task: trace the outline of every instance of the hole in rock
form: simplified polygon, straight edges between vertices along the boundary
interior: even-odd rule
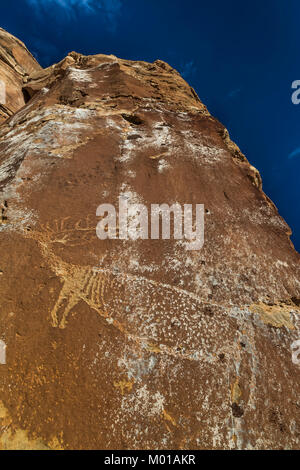
[[[22,89],[22,93],[24,98],[25,104],[31,99],[31,96],[27,89],[23,88]]]
[[[122,116],[125,120],[132,124],[137,125],[139,125],[143,123],[143,122],[140,117],[136,115],[123,113]]]

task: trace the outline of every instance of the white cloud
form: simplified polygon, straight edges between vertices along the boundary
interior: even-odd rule
[[[185,63],[179,68],[179,72],[180,72],[183,78],[187,80],[191,78],[194,73],[196,73],[197,69],[197,68],[193,60],[190,61]]]
[[[28,3],[37,10],[37,13],[39,13],[43,10],[47,9],[50,7],[59,7],[65,11],[68,15],[72,16],[75,8],[80,8],[88,12],[92,13],[94,10],[94,5],[93,7],[94,1],[92,0],[27,0]]]
[[[44,18],[47,17],[47,12],[51,8],[53,13],[54,8],[59,9],[64,15],[66,20],[71,20],[75,18],[76,11],[81,11],[87,14],[96,14],[100,11],[108,22],[107,26],[111,29],[115,29],[115,25],[116,19],[120,12],[122,4],[121,5],[121,0],[26,0],[27,2],[32,8],[37,15]]]
[[[297,148],[289,154],[288,158],[291,159],[300,154],[300,147]]]
[[[232,98],[233,98],[239,94],[241,92],[241,88],[237,88],[232,90],[227,94],[227,98],[231,99]]]

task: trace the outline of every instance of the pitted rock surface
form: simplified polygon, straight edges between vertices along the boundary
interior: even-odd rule
[[[16,39],[0,30],[0,77],[11,81],[12,103],[0,127],[1,269],[0,284],[1,311],[0,337],[7,345],[7,364],[0,366],[0,448],[93,449],[297,449],[300,437],[299,367],[292,361],[291,344],[299,338],[300,285],[299,278],[299,257],[290,240],[291,231],[263,190],[259,173],[231,140],[225,127],[211,116],[194,91],[172,67],[158,60],[153,63],[124,60],[105,55],[85,56],[72,52],[58,64],[43,70]],[[188,251],[182,240],[99,240],[96,235],[96,209],[102,202],[117,205],[122,194],[130,203],[157,204],[205,204],[205,241],[202,250]],[[3,60],[8,41],[17,45],[13,56]]]

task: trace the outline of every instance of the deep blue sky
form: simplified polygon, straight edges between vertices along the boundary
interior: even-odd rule
[[[85,54],[101,53],[114,54],[122,58],[152,61],[158,58],[164,60],[180,71],[194,88],[211,113],[223,123],[249,160],[262,173],[264,190],[275,203],[293,231],[292,241],[300,252],[300,187],[299,182],[300,160],[300,134],[299,129],[300,105],[293,105],[291,101],[291,83],[300,78],[299,58],[300,30],[299,26],[300,10],[299,0],[117,0],[1,0],[0,25],[24,41],[43,67],[61,60],[71,49]]]

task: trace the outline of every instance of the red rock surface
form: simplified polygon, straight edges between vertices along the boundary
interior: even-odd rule
[[[195,93],[176,71],[162,61],[151,63],[122,60],[112,56],[99,55],[86,57],[73,52],[60,63],[45,70],[35,68],[23,85],[31,99],[0,126],[0,185],[2,206],[0,280],[1,310],[0,337],[7,343],[7,365],[0,365],[0,445],[4,448],[127,449],[297,449],[300,437],[299,367],[291,361],[291,343],[299,337],[299,256],[290,242],[290,229],[262,189],[260,175],[230,139],[227,131],[207,110]],[[104,201],[118,206],[118,196],[124,194],[130,202],[205,204],[205,243],[200,251],[188,251],[179,240],[99,240],[96,235],[96,208]]]
[[[25,98],[22,88],[31,73],[41,70],[41,68],[22,42],[1,28],[0,29],[0,79],[2,82],[0,85],[2,87],[4,83],[6,93],[5,100],[0,99],[0,123],[1,123],[24,105],[27,95],[25,91]]]

